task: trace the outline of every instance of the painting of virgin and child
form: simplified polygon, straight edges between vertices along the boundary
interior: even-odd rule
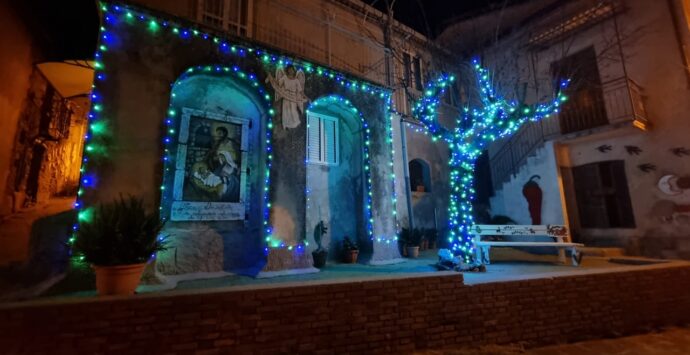
[[[235,203],[240,202],[240,175],[242,154],[241,149],[242,128],[240,124],[229,123],[196,116],[192,116],[190,120],[190,135],[187,150],[185,169],[185,177],[182,200],[186,201],[207,202],[222,202]]]

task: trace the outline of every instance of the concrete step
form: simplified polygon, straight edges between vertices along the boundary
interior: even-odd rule
[[[623,248],[607,247],[583,247],[577,249],[584,255],[588,256],[611,257],[620,257],[625,256],[625,252]]]

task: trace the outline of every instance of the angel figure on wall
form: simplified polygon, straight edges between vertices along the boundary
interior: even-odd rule
[[[281,101],[279,106],[281,111],[282,125],[283,129],[297,128],[301,122],[300,116],[304,113],[304,104],[310,100],[304,95],[305,75],[302,70],[296,70],[293,65],[287,65],[284,70],[280,66],[276,70],[275,78],[269,74],[267,80],[271,85],[275,91],[275,102]]]

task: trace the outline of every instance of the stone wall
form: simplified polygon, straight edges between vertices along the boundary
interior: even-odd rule
[[[30,83],[30,79],[33,68],[32,64],[37,54],[30,35],[9,2],[1,2],[0,7],[0,39],[3,49],[0,53],[0,82],[4,83],[0,87],[0,131],[4,137],[0,141],[0,215],[9,214],[13,208],[13,190],[10,175],[13,155],[14,139]]]
[[[358,282],[231,290],[210,293],[162,294],[132,297],[39,302],[0,307],[0,346],[7,354],[26,353],[76,354],[81,353],[214,353],[368,353],[372,352],[405,353],[423,349],[523,342],[528,346],[534,346],[629,334],[646,331],[650,328],[688,323],[690,317],[690,265],[641,267],[636,270],[464,286],[462,275],[456,273]]]
[[[167,274],[225,271],[278,271],[286,269],[305,269],[311,267],[311,253],[291,251],[312,233],[306,227],[306,124],[305,109],[309,102],[325,96],[335,96],[347,99],[362,116],[370,128],[371,190],[372,219],[374,237],[391,239],[396,234],[392,202],[393,191],[387,96],[356,89],[362,84],[371,85],[320,66],[268,52],[264,57],[264,49],[255,44],[238,42],[204,33],[202,28],[188,32],[183,29],[196,27],[180,20],[156,15],[162,25],[152,29],[141,21],[135,21],[113,7],[104,22],[107,36],[100,42],[109,49],[99,54],[104,79],[96,81],[95,91],[100,97],[98,119],[104,118],[109,129],[102,139],[94,136],[95,148],[86,165],[87,175],[94,176],[94,186],[83,193],[84,205],[88,207],[124,194],[142,196],[150,207],[161,207],[163,217],[171,215],[170,201],[181,201],[175,197],[177,173],[190,174],[178,168],[179,138],[182,130],[175,113],[188,108],[211,114],[235,116],[250,120],[247,174],[249,183],[243,185],[247,190],[245,219],[215,221],[211,218],[189,222],[176,219],[167,226],[173,246],[161,259],[159,270]],[[291,110],[274,90],[270,78],[280,78],[278,59],[297,64],[296,78],[304,74],[303,93],[308,99],[298,110],[299,123],[286,125]],[[396,244],[379,243],[371,248],[372,260],[387,260],[400,258]],[[270,142],[265,139],[270,112],[274,112]],[[233,84],[236,71],[247,77],[243,85]],[[264,226],[264,208],[270,202],[270,222]],[[160,159],[167,148],[169,157],[167,165]],[[265,173],[270,170],[270,186],[265,186]],[[165,120],[171,120],[171,127],[163,130]],[[163,142],[168,134],[173,137],[168,145]],[[371,239],[364,235],[360,238],[372,245]],[[133,8],[136,17],[146,16]],[[268,155],[272,157],[271,167],[267,166]],[[227,88],[234,85],[240,85],[239,89]],[[264,202],[264,190],[269,196]],[[178,33],[170,29],[179,27]]]

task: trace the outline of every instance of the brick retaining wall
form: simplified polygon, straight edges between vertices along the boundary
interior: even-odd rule
[[[58,354],[95,353],[247,353],[332,353],[409,352],[414,350],[452,346],[477,346],[483,344],[525,342],[532,346],[642,332],[651,327],[681,324],[690,321],[690,265],[675,267],[649,268],[632,271],[484,284],[470,286],[462,284],[462,275],[454,274],[390,280],[185,294],[159,294],[106,300],[100,299],[0,307],[0,352]]]

